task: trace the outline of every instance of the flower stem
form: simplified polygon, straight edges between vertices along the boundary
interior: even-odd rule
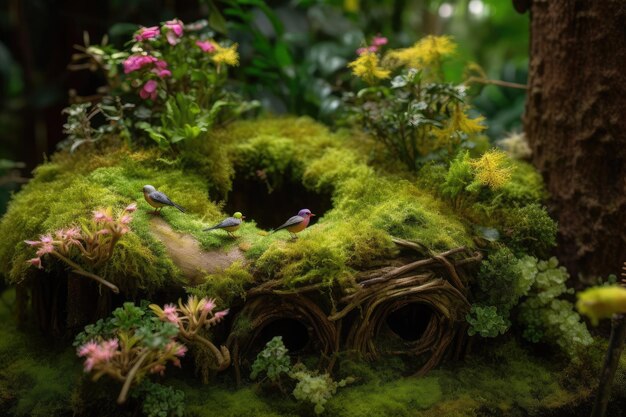
[[[111,289],[114,293],[119,294],[119,288],[113,284],[107,281],[99,276],[92,273],[86,271],[76,263],[67,258],[59,253],[55,251],[52,254],[73,268],[73,272],[78,274],[92,279]]]
[[[138,360],[128,373],[121,391],[118,397],[117,402],[119,404],[123,404],[126,400],[128,392],[135,376],[137,372],[140,368],[142,364],[147,357],[150,351],[146,351],[140,356]]]

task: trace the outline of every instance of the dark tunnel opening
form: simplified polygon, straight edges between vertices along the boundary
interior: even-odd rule
[[[245,178],[238,175],[233,182],[233,188],[228,197],[225,207],[226,212],[230,215],[238,211],[242,212],[248,220],[254,220],[259,228],[268,230],[278,227],[291,217],[297,215],[300,210],[306,208],[316,215],[311,220],[310,226],[315,224],[322,215],[332,207],[331,193],[317,193],[307,189],[300,183],[285,179],[280,185],[270,189],[267,183],[258,178]]]
[[[263,349],[270,340],[276,336],[282,336],[283,343],[290,353],[295,353],[303,350],[310,344],[310,334],[305,324],[298,320],[290,318],[279,318],[265,325],[258,335],[254,344]]]
[[[416,341],[420,339],[426,330],[433,315],[433,309],[427,305],[420,303],[410,303],[396,310],[389,314],[386,320],[387,325],[391,331],[401,338],[406,341]]]

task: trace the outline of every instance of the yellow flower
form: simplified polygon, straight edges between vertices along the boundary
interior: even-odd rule
[[[590,288],[577,294],[578,300],[575,306],[579,312],[589,317],[593,325],[597,325],[600,319],[613,317],[612,315],[620,313],[626,313],[626,288],[615,285],[616,286],[596,287]]]
[[[470,162],[475,171],[475,179],[481,184],[489,187],[492,189],[502,188],[509,180],[511,176],[511,171],[507,164],[507,155],[503,152],[497,149],[493,149],[483,154],[479,159]]]
[[[481,132],[487,127],[481,124],[484,120],[483,115],[473,119],[470,119],[461,108],[457,105],[453,111],[451,117],[443,128],[435,128],[433,132],[438,141],[446,145],[459,131],[469,135]]]
[[[344,9],[346,12],[355,13],[359,11],[360,7],[359,2],[360,4],[360,0],[344,0]]]
[[[385,64],[395,67],[404,66],[414,68],[421,68],[430,66],[434,64],[439,64],[442,58],[450,55],[454,53],[456,49],[456,45],[450,36],[432,36],[432,35],[421,39],[411,47],[407,48],[389,51],[385,57]]]
[[[347,65],[352,69],[353,74],[361,78],[369,84],[375,84],[378,79],[384,79],[390,77],[390,71],[379,66],[379,59],[378,55],[372,52],[364,52],[354,61]]]
[[[215,64],[224,64],[232,66],[237,66],[239,63],[239,56],[237,50],[238,44],[234,44],[228,47],[224,47],[214,42],[215,51],[212,57]]]

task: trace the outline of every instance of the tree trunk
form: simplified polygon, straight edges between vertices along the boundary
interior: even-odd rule
[[[525,130],[533,152],[533,163],[542,173],[551,196],[551,210],[559,223],[558,256],[575,277],[578,272],[601,275],[617,272],[626,256],[626,4],[623,0],[533,0],[530,5],[531,27],[529,78],[529,95],[526,107]]]

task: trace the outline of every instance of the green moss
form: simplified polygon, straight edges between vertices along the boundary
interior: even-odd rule
[[[219,306],[229,306],[232,302],[234,298],[245,298],[245,291],[254,281],[252,276],[246,267],[243,266],[241,262],[236,262],[220,273],[207,275],[204,279],[203,283],[195,287],[187,288],[187,292],[202,297],[215,298]]]
[[[5,306],[14,303],[14,291],[2,293],[2,303],[0,309],[0,408],[6,415],[19,416],[48,417],[67,413],[69,407],[72,388],[81,375],[80,365],[71,349],[60,348],[43,337],[25,333],[16,328],[14,319]]]

